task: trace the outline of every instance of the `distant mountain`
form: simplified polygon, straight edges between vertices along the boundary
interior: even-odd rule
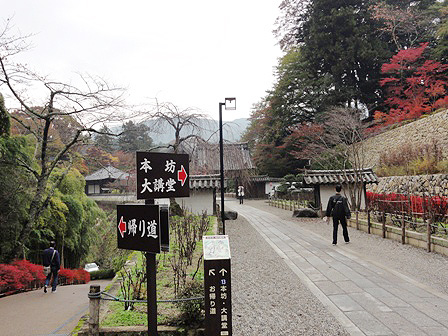
[[[152,120],[144,122],[150,129],[149,135],[153,139],[153,143],[157,145],[169,143],[174,140],[174,129],[165,121],[164,121],[156,126],[156,121]],[[245,118],[241,118],[230,121],[223,122],[223,137],[225,141],[235,142],[239,142],[242,136],[249,124],[249,120]],[[215,143],[219,142],[219,121],[211,119],[200,119],[199,124],[203,130],[201,136],[206,140],[210,139],[210,142]],[[185,136],[191,133],[191,128],[184,127],[181,132],[181,136]]]

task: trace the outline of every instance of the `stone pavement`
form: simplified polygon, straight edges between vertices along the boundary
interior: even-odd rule
[[[300,226],[294,221],[284,220],[274,215],[247,205],[240,205],[235,202],[226,202],[226,207],[236,211],[250,223],[297,276],[351,335],[448,335],[448,296],[395,270],[389,268],[379,262],[370,260],[350,249],[350,244],[344,245],[332,246],[329,240]]]
[[[99,284],[103,290],[112,281],[108,280],[95,280],[87,284],[63,286],[58,286],[56,293],[47,292],[46,295],[42,289],[26,292],[5,297],[0,299],[0,336],[28,336],[32,335],[47,336],[56,336],[69,335],[76,326],[80,318],[88,312],[89,300],[87,295],[92,284]]]

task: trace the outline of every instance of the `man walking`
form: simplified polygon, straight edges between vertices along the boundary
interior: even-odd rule
[[[239,203],[239,204],[243,204],[244,200],[244,186],[240,185],[238,188],[238,197],[240,202]]]
[[[51,271],[47,276],[45,282],[44,288],[44,292],[47,293],[47,288],[50,283],[51,277],[53,277],[52,288],[52,293],[55,293],[58,281],[58,274],[60,267],[60,259],[59,252],[55,248],[55,241],[50,241],[50,247],[44,250],[43,255],[43,266],[49,267],[50,265]]]
[[[341,185],[337,185],[335,189],[336,189],[336,194],[330,197],[327,207],[326,212],[327,222],[329,221],[329,217],[332,216],[333,218],[333,245],[337,245],[337,235],[339,222],[342,227],[344,240],[347,245],[349,243],[349,239],[347,227],[347,223],[346,219],[349,219],[351,216],[350,210],[348,206],[348,202],[346,197],[342,196],[340,192],[342,189]]]

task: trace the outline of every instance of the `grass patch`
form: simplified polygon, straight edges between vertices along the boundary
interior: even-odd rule
[[[102,326],[142,326],[147,325],[147,314],[143,312],[137,311],[139,310],[127,311],[123,310],[123,304],[119,302],[112,302],[109,307],[109,309],[114,312],[106,316],[102,323]]]
[[[136,303],[133,310],[124,311],[124,303],[118,302],[110,302],[107,314],[102,321],[101,326],[147,326],[147,308],[146,304]],[[157,255],[157,274],[156,278],[157,288],[157,300],[163,300],[174,299],[174,295],[173,272],[170,261],[176,247],[174,244],[174,239],[170,239],[170,252],[163,252]],[[172,325],[177,326],[182,325],[181,320],[181,312],[178,306],[173,303],[158,303],[158,324]],[[204,279],[203,264],[202,258],[198,267],[198,262],[201,258],[203,245],[202,240],[197,242],[192,264],[187,271],[189,280],[195,275],[195,279],[202,283]],[[131,256],[138,267],[145,267],[142,252],[134,251]],[[217,220],[215,216],[209,216],[210,224],[208,229],[206,235],[211,235],[216,234]],[[143,292],[146,298],[146,284],[145,282]],[[121,298],[122,294],[120,289],[117,296]]]

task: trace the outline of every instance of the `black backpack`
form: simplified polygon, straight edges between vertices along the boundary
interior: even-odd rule
[[[332,216],[335,217],[345,217],[344,198],[342,195],[337,195],[337,196],[333,198],[333,205]]]

